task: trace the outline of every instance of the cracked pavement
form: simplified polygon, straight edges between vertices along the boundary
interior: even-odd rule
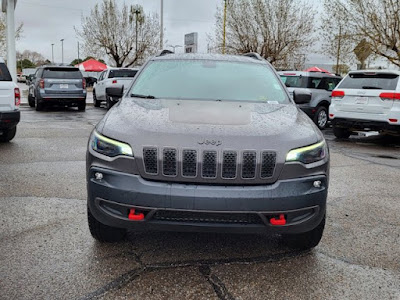
[[[278,236],[159,232],[130,232],[127,241],[119,244],[101,244],[92,239],[87,226],[86,215],[85,154],[87,140],[92,128],[105,113],[105,109],[89,107],[84,113],[71,109],[53,109],[40,113],[23,106],[21,120],[15,140],[8,144],[0,144],[0,299],[267,299],[271,298],[294,299],[400,299],[400,146],[400,138],[374,137],[352,137],[347,141],[336,140],[329,129],[324,132],[331,149],[331,174],[326,229],[320,245],[310,252],[294,252],[282,245]]]

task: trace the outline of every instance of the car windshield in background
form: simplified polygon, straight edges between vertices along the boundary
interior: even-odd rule
[[[132,78],[136,75],[137,71],[138,70],[110,70],[109,77],[110,78],[122,78],[126,77],[127,78]]]
[[[83,78],[81,73],[78,69],[68,68],[58,68],[56,69],[45,69],[43,75],[44,78],[63,79],[79,79]]]
[[[4,63],[0,63],[0,81],[12,81],[12,78],[5,64]]]
[[[346,89],[370,89],[395,90],[398,82],[399,76],[395,74],[385,73],[353,73],[346,77],[340,84],[337,88]]]
[[[317,88],[322,78],[309,77],[305,76],[296,76],[282,75],[280,76],[282,81],[286,86],[286,87],[299,88]]]
[[[149,63],[142,72],[132,88],[129,94],[140,95],[150,95],[156,98],[171,99],[178,99],[221,100],[244,101],[263,101],[271,103],[291,103],[279,80],[274,73],[267,65],[259,64],[235,62],[207,60],[166,60],[164,61],[154,61]]]

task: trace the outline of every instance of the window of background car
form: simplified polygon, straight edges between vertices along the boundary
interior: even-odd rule
[[[383,73],[353,73],[345,77],[343,81],[339,84],[338,88],[345,89],[371,89],[394,90],[396,89],[399,77],[397,74]]]
[[[280,76],[282,81],[286,86],[286,87],[301,88],[306,88],[307,86],[307,77],[301,76],[292,76],[282,75]]]
[[[43,76],[45,78],[64,79],[81,79],[82,75],[80,71],[76,69],[66,68],[59,68],[55,69],[44,69]]]
[[[4,63],[0,63],[0,81],[12,81],[12,78],[5,64]]]
[[[137,71],[135,70],[110,70],[108,78],[122,78],[120,77],[132,78],[136,75]]]
[[[141,73],[135,83],[130,92],[131,94],[150,95],[157,98],[174,99],[228,100],[247,101],[268,101],[272,103],[290,103],[286,93],[274,72],[267,65],[251,63],[205,60],[162,60],[150,62]]]

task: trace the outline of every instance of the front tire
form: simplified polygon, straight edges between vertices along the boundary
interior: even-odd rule
[[[15,137],[16,133],[16,126],[13,128],[8,129],[3,132],[3,135],[0,136],[0,142],[8,142],[12,140]]]
[[[78,110],[81,111],[85,111],[86,107],[86,100],[84,101],[83,102],[78,104]]]
[[[35,100],[29,93],[28,98],[28,103],[30,107],[34,108],[35,106]]]
[[[111,98],[108,96],[106,96],[106,109],[108,110],[112,108],[113,104]]]
[[[318,107],[318,108],[314,117],[314,121],[320,130],[324,129],[327,127],[328,119],[328,111],[326,107],[322,106]]]
[[[35,100],[36,104],[36,111],[42,111],[44,108],[44,103],[40,101],[37,99]]]
[[[345,128],[337,127],[333,126],[333,132],[336,138],[342,139],[346,139],[350,137],[351,133],[347,128]]]
[[[88,221],[89,229],[91,234],[97,241],[107,243],[113,243],[122,241],[126,238],[127,230],[122,228],[117,228],[106,225],[98,221],[91,213],[89,207],[87,210],[88,217]]]
[[[286,245],[292,249],[303,250],[307,250],[316,247],[319,243],[322,237],[325,225],[325,215],[318,226],[312,230],[304,233],[298,234],[287,234],[282,236]]]
[[[97,100],[96,94],[94,89],[93,91],[93,99],[94,107],[100,107],[101,101]]]

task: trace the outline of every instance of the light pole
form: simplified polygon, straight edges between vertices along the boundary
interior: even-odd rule
[[[51,44],[52,50],[52,64],[54,64],[54,43]]]
[[[227,0],[224,0],[224,11],[223,28],[223,41],[222,50],[222,54],[225,54],[226,38],[226,22],[227,6]]]
[[[141,12],[139,9],[136,9],[132,12],[135,14],[136,18],[135,17],[136,21],[136,28],[135,26],[136,33],[136,37],[135,54],[137,58],[138,42],[138,15],[142,13]]]
[[[62,47],[62,64],[64,64],[64,58],[63,43],[64,39],[59,40],[61,41]]]
[[[164,30],[163,25],[163,0],[161,0],[161,16],[160,20],[161,18],[160,31],[160,50],[163,50],[163,28]]]
[[[173,48],[173,52],[175,53],[175,49],[183,46],[179,45],[174,45],[176,46],[172,45],[167,45],[167,47],[169,47]]]

